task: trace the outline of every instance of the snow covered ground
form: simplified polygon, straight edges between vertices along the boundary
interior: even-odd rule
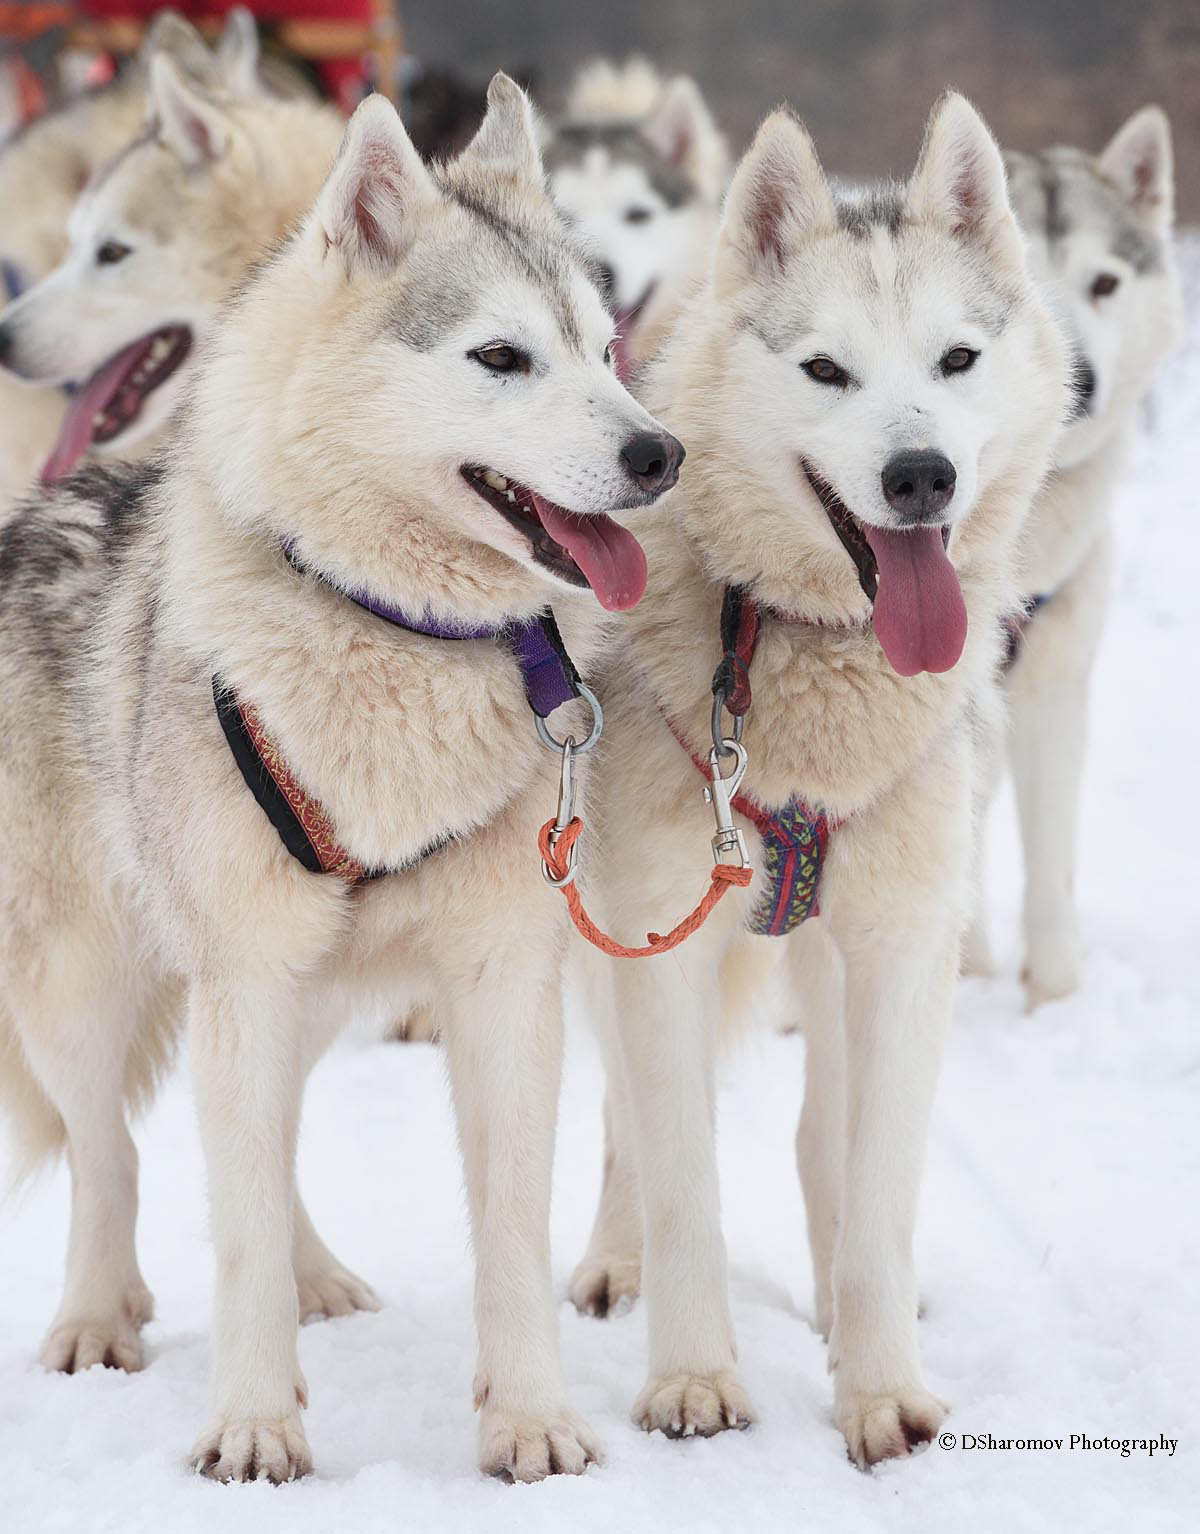
[[[959,1441],[863,1476],[849,1466],[832,1420],[823,1346],[810,1324],[812,1294],[791,1145],[804,1065],[799,1041],[765,1034],[726,1064],[720,1100],[722,1177],[742,1373],[762,1418],[751,1432],[677,1444],[634,1430],[627,1412],[644,1374],[642,1309],[606,1322],[580,1319],[564,1301],[561,1335],[573,1400],[607,1439],[608,1463],[582,1479],[506,1488],[473,1470],[471,1271],[458,1164],[439,1053],[428,1046],[344,1046],[317,1068],[306,1103],[300,1177],[317,1225],[338,1254],[380,1288],[386,1310],[304,1328],[300,1350],[313,1401],[306,1422],[318,1473],[298,1485],[217,1487],[188,1473],[184,1455],[206,1412],[211,1278],[200,1155],[184,1080],[171,1080],[142,1130],[141,1264],[158,1302],[144,1374],[44,1375],[33,1355],[58,1299],[68,1194],[60,1171],[0,1215],[0,1526],[17,1534],[190,1534],[194,1530],[287,1534],[463,1530],[941,1530],[987,1534],[1193,1530],[1200,1525],[1200,968],[1196,860],[1200,850],[1196,685],[1183,668],[1200,650],[1195,588],[1200,568],[1200,336],[1166,372],[1119,516],[1122,556],[1114,615],[1099,667],[1079,885],[1088,957],[1080,994],[1025,1018],[1015,977],[1018,879],[1012,806],[1000,804],[992,827],[993,919],[1007,978],[963,985],[936,1110],[918,1239],[925,1357],[931,1386],[955,1404],[946,1427]],[[569,1042],[553,1212],[555,1271],[561,1287],[586,1239],[600,1172],[599,1068],[591,1043],[576,1028]],[[1175,1438],[1176,1452],[963,1449],[964,1438]],[[1200,260],[1190,261],[1193,316],[1200,293]],[[373,1175],[370,1195],[346,1193]]]

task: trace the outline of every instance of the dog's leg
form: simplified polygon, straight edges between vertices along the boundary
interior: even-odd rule
[[[603,1317],[637,1297],[641,1283],[643,1214],[636,1161],[636,1144],[622,1059],[610,1007],[595,1005],[597,995],[606,995],[610,976],[586,956],[578,962],[589,964],[587,994],[593,1005],[592,1025],[600,1047],[606,1071],[606,1089],[603,1109],[604,1143],[603,1177],[600,1198],[587,1251],[572,1275],[567,1292],[580,1313]]]
[[[804,993],[803,1020],[805,1043],[805,1084],[803,1105],[796,1137],[797,1164],[804,1197],[814,1285],[815,1317],[818,1330],[828,1339],[833,1321],[832,1269],[841,1208],[845,1142],[844,977],[840,954],[823,922],[812,921],[786,941],[791,994]]]
[[[139,1002],[113,988],[106,990],[65,951],[46,965],[47,984],[36,1000],[36,1011],[18,1007],[14,1012],[25,1055],[42,1091],[57,1110],[65,1127],[72,1197],[64,1290],[59,1308],[40,1350],[41,1361],[49,1368],[70,1373],[99,1364],[137,1371],[144,1362],[139,1328],[152,1316],[153,1300],[139,1270],[135,1250],[138,1169],[136,1151],[125,1121],[124,1098],[128,1055],[138,1029]]]
[[[1001,686],[992,685],[974,700],[973,800],[972,913],[962,944],[960,970],[965,975],[988,979],[997,973],[988,931],[986,889],[985,833],[988,813],[998,788],[1003,769],[1007,723],[1007,712]]]
[[[369,1285],[341,1264],[320,1238],[297,1192],[293,1217],[292,1238],[292,1256],[298,1299],[300,1320],[348,1315],[356,1311],[379,1311],[382,1303]]]
[[[1021,653],[1009,676],[1007,689],[1011,714],[1011,755],[1024,850],[1025,872],[1024,924],[1025,956],[1023,975],[1028,1007],[1070,994],[1079,984],[1080,943],[1074,895],[1075,860],[1081,782],[1085,757],[1089,676],[1103,625],[1111,578],[1112,551],[1109,533],[1104,529],[1074,575],[1031,620]]]
[[[1079,984],[1080,945],[1074,895],[1075,847],[1087,725],[1087,679],[1079,677],[1018,694],[1013,698],[1011,754],[1025,856],[1024,936],[1025,942],[1024,984],[1029,1007],[1070,994]]]
[[[278,997],[248,993],[221,996],[194,988],[190,1003],[191,1060],[208,1175],[217,1270],[214,1339],[214,1418],[193,1449],[195,1467],[216,1479],[287,1481],[311,1469],[311,1458],[298,1411],[308,1400],[297,1353],[297,1290],[292,1264],[295,1148],[304,1072],[298,1026]]]
[[[750,1423],[755,1415],[735,1372],[736,1348],[728,1297],[725,1247],[721,1227],[715,1145],[714,1063],[719,1005],[718,964],[712,941],[688,953],[687,969],[674,958],[621,964],[615,978],[615,1006],[637,1140],[644,1213],[645,1261],[643,1279],[650,1347],[649,1378],[633,1409],[634,1419],[647,1430],[660,1429],[670,1435],[711,1434]]]
[[[959,954],[956,940],[922,939],[910,933],[902,948],[876,927],[861,933],[846,954],[846,1154],[841,1226],[834,1264],[834,1321],[830,1343],[830,1365],[835,1377],[835,1416],[853,1459],[861,1467],[898,1455],[933,1436],[948,1409],[924,1388],[916,1338],[918,1300],[912,1249],[917,1200],[929,1117]]]
[[[445,1011],[444,1038],[463,1154],[476,1258],[476,1318],[480,1348],[474,1398],[480,1413],[480,1464],[485,1472],[529,1483],[555,1473],[580,1473],[602,1454],[598,1440],[567,1404],[560,1362],[549,1248],[550,1183],[562,1049],[561,997],[557,978],[539,977],[539,987],[523,986],[510,964],[486,969],[473,994]]]

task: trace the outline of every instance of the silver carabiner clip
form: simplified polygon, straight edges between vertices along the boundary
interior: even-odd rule
[[[709,754],[710,785],[704,788],[704,801],[713,807],[716,830],[711,842],[715,865],[727,863],[740,868],[749,867],[749,859],[742,831],[733,822],[732,803],[747,769],[748,759],[746,750],[738,740],[726,738],[721,742],[722,751],[715,743]],[[720,762],[722,756],[736,756],[735,770],[727,777],[722,776]]]
[[[574,755],[579,750],[573,736],[568,735],[561,745],[562,751],[558,800],[555,822],[548,839],[553,847],[574,816],[576,789],[573,765]],[[576,849],[573,844],[569,851],[566,871],[562,877],[555,877],[543,858],[542,864],[543,877],[552,887],[559,888],[571,882],[575,878]]]

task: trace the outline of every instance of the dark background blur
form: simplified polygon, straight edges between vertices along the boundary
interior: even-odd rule
[[[736,150],[741,148],[766,110],[785,99],[808,121],[828,169],[851,176],[908,174],[931,102],[944,85],[955,84],[978,104],[1004,146],[1026,149],[1063,141],[1098,150],[1131,111],[1151,100],[1161,103],[1173,121],[1181,219],[1200,220],[1200,0],[746,0],[725,4],[704,0],[400,0],[407,46],[428,64],[448,64],[484,75],[501,66],[532,71],[539,100],[551,108],[576,65],[593,56],[643,52],[665,71],[695,76]]]

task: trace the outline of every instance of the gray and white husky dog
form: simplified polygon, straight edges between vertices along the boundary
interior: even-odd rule
[[[683,449],[623,390],[610,365],[611,320],[546,192],[530,106],[515,84],[497,75],[478,136],[453,164],[427,169],[384,100],[362,104],[312,211],[219,320],[181,427],[163,461],[118,471],[88,470],[19,510],[0,541],[0,786],[10,827],[0,859],[0,1087],[31,1150],[66,1143],[74,1190],[67,1282],[48,1358],[132,1363],[150,1299],[135,1256],[136,1159],[123,1104],[148,1092],[165,1044],[186,1009],[217,1253],[214,1402],[194,1462],[218,1479],[289,1479],[311,1464],[299,1413],[308,1396],[297,1358],[297,1292],[317,1242],[295,1193],[294,1152],[303,1079],[342,1019],[407,987],[437,1007],[458,1115],[476,1257],[480,1463],[522,1481],[584,1468],[599,1446],[564,1398],[548,1252],[548,1201],[560,1052],[561,905],[539,877],[535,837],[557,787],[553,758],[537,740],[508,638],[512,626],[553,607],[571,656],[594,667],[603,614],[637,601],[646,580],[641,546],[610,514],[650,504],[675,480]]]
[[[272,95],[260,76],[258,40],[254,20],[244,9],[234,8],[216,50],[210,50],[195,29],[171,11],[158,14],[137,56],[113,81],[36,120],[0,152],[0,305],[19,299],[68,258],[73,214],[77,239],[89,232],[78,225],[77,203],[97,179],[104,179],[110,215],[115,188],[104,172],[108,162],[140,135],[157,110],[151,84],[154,61],[171,64],[188,87],[213,97],[247,102]],[[43,467],[67,416],[67,397],[55,387],[21,385],[12,374],[0,373],[0,515]],[[154,189],[184,222],[191,202],[162,179],[157,188],[142,186],[137,209],[126,208],[138,226],[154,222],[155,243],[170,243],[179,237],[173,229],[165,242],[162,206],[152,211]],[[104,239],[94,239],[82,258],[97,285],[97,308],[104,304],[103,282],[112,275],[96,260]],[[155,279],[142,270],[148,303],[156,291]],[[131,444],[123,439],[112,447],[123,454]],[[144,228],[143,246],[151,247],[150,229]]]
[[[694,81],[682,75],[665,82],[647,61],[635,57],[619,67],[600,59],[581,70],[567,95],[566,105],[544,148],[550,188],[557,205],[588,243],[617,322],[619,368],[624,374],[651,352],[687,280],[696,273],[714,234],[730,167],[726,143]]]
[[[56,265],[0,312],[0,354],[6,395],[26,394],[46,413],[50,431],[24,434],[19,452],[38,451],[44,479],[53,480],[70,471],[87,452],[117,457],[144,456],[183,395],[201,340],[221,303],[244,278],[252,262],[265,253],[310,206],[336,151],[343,127],[333,109],[306,98],[280,98],[260,88],[252,66],[255,37],[252,23],[233,77],[196,35],[190,53],[159,46],[142,69],[140,122],[93,172],[63,226],[66,247]],[[60,385],[74,385],[69,399],[57,390]]]
[[[734,176],[711,269],[646,378],[644,400],[689,446],[688,472],[645,538],[651,573],[646,604],[620,622],[620,689],[609,700],[604,760],[590,798],[592,833],[579,858],[592,913],[625,943],[666,927],[701,891],[706,859],[697,761],[708,756],[721,614],[737,612],[736,635],[758,634],[752,660],[735,648],[754,698],[744,724],[747,802],[733,801],[755,876],[749,891],[730,891],[697,933],[667,958],[590,961],[585,993],[598,1015],[609,1069],[603,1192],[589,1249],[571,1284],[577,1305],[597,1311],[644,1287],[650,1372],[633,1414],[646,1429],[705,1434],[747,1422],[753,1411],[738,1375],[717,1189],[714,1070],[723,966],[736,946],[779,941],[805,1016],[808,1050],[797,1154],[807,1211],[818,1324],[829,1338],[835,1418],[860,1466],[903,1453],[935,1433],[947,1409],[926,1387],[919,1358],[913,1236],[926,1132],[969,905],[978,700],[993,694],[1002,616],[1016,601],[1016,542],[1067,411],[1068,348],[1028,270],[997,146],[969,103],[952,93],[933,112],[918,165],[907,185],[848,194],[829,186],[806,131],[784,111],[768,118]],[[747,939],[745,929],[791,935]]]
[[[1021,592],[1027,616],[1014,631],[1005,685],[1010,715],[1010,754],[1019,810],[1025,865],[1023,978],[1029,1007],[1070,993],[1078,985],[1080,954],[1074,883],[1079,794],[1084,762],[1088,681],[1101,635],[1111,582],[1111,506],[1128,461],[1140,403],[1158,366],[1178,339],[1182,300],[1172,252],[1173,177],[1170,129],[1163,111],[1151,105],[1133,115],[1097,157],[1069,147],[1007,156],[1011,198],[1029,247],[1031,269],[1044,284],[1071,341],[1074,356],[1072,420],[1058,443],[1053,471],[1033,505],[1022,546]],[[972,926],[965,955],[968,968],[987,973],[992,963],[981,911]],[[1003,752],[998,740],[993,753],[996,769]]]

